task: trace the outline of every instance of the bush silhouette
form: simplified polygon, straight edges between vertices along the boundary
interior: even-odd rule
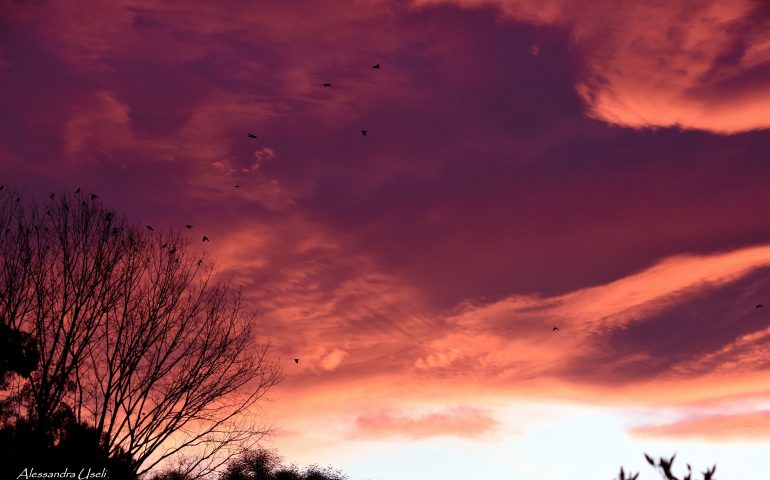
[[[323,468],[313,464],[302,471],[293,465],[288,467],[282,465],[282,459],[276,452],[264,449],[245,451],[237,458],[230,462],[225,472],[217,480],[345,480],[349,478],[341,472],[330,467]]]
[[[228,463],[224,472],[212,479],[221,480],[348,480],[347,475],[331,467],[320,467],[314,464],[301,471],[296,465],[284,466],[281,457],[274,451],[261,448],[254,450],[246,450]],[[191,480],[190,476],[177,469],[171,469],[154,475],[149,480]]]

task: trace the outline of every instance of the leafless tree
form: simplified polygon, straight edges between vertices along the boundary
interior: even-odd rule
[[[11,194],[0,192],[0,315],[10,326],[32,334],[39,350],[39,365],[29,381],[29,414],[43,429],[62,408],[70,409],[76,419],[94,425],[107,436],[111,451],[125,451],[134,457],[136,471],[141,475],[160,463],[183,457],[188,474],[200,475],[219,467],[226,451],[252,446],[268,429],[250,422],[256,402],[282,378],[278,366],[267,358],[268,344],[256,344],[251,333],[251,318],[243,313],[240,293],[228,282],[218,281],[207,259],[178,231],[163,232],[140,228],[85,194],[51,196],[48,202],[27,207]]]

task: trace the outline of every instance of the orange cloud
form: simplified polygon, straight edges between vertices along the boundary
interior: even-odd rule
[[[346,351],[339,349],[334,349],[333,351],[325,355],[322,359],[320,363],[321,367],[325,370],[330,371],[335,369],[341,364],[344,359],[348,354]]]
[[[375,438],[390,437],[403,437],[415,440],[438,436],[455,436],[465,438],[477,438],[490,434],[498,427],[499,422],[485,412],[474,408],[466,407],[457,407],[438,412],[414,416],[399,415],[388,412],[373,413],[359,416],[356,420],[356,433],[362,436]]]
[[[635,427],[631,430],[632,434],[644,437],[666,437],[704,439],[712,441],[741,440],[770,439],[770,411],[759,411],[745,414],[700,416],[660,425]]]
[[[552,375],[581,356],[597,353],[606,346],[595,344],[597,335],[643,323],[649,318],[681,304],[686,304],[703,291],[727,285],[761,267],[770,265],[770,247],[763,246],[704,256],[680,256],[667,259],[645,270],[604,285],[582,289],[557,297],[513,296],[491,303],[462,305],[446,322],[445,334],[429,342],[414,366],[420,370],[435,370],[448,369],[518,378],[534,375]],[[705,359],[691,359],[701,364],[711,356],[718,356],[726,369],[730,365],[739,370],[746,370],[746,363],[740,359],[755,358],[758,366],[766,357],[762,349],[762,340],[768,336],[766,331],[757,331],[734,340],[735,346],[728,345],[717,351],[710,352]],[[649,353],[636,352],[630,355],[612,359],[612,366],[656,361]],[[675,371],[685,376],[692,374],[685,363]],[[552,332],[552,326],[559,326],[560,332]]]
[[[420,0],[415,3],[420,6],[449,3],[470,7],[496,6],[505,17],[523,22],[561,26],[570,30],[575,44],[585,63],[585,75],[574,84],[590,116],[606,122],[633,127],[677,127],[707,130],[725,134],[769,128],[770,90],[766,65],[770,60],[770,33],[762,26],[767,19],[766,7],[761,2],[738,0],[729,2],[701,1],[662,2],[643,0],[620,10],[613,1],[550,0],[542,1],[520,0]]]

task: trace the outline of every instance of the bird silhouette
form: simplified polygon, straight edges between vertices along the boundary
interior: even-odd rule
[[[84,201],[82,201],[81,204],[81,206],[85,207],[86,206],[86,202]]]
[[[258,137],[254,134],[250,133],[248,133],[248,137],[251,138],[255,139]]]
[[[147,225],[146,228],[150,231],[154,231],[153,227],[149,225]]]
[[[200,258],[197,262],[197,265],[200,266],[201,266],[203,260],[201,259]]]
[[[765,306],[762,304],[758,304],[754,307],[757,308],[762,308]]]
[[[323,87],[332,87],[332,83],[325,83],[324,82]]]
[[[559,331],[559,328],[555,326],[554,326],[552,330],[553,331]]]
[[[20,197],[17,197],[15,200],[16,203],[19,203],[20,201]]]
[[[297,358],[294,359],[295,363],[299,364],[297,363],[299,363],[299,359]]]
[[[241,185],[238,184],[234,185],[234,188],[240,188],[240,186]]]
[[[361,130],[362,135],[365,136],[367,135],[368,131],[369,130]]]
[[[76,194],[80,193],[81,190],[80,187],[78,187],[75,192]]]
[[[92,195],[90,196],[91,200],[95,200],[95,199],[99,198],[98,195],[94,194],[90,194]]]
[[[381,67],[381,65],[379,63],[374,65],[373,64],[372,69],[380,69]]]
[[[208,242],[210,241],[208,237],[207,236],[203,236],[202,239],[203,242]]]
[[[50,193],[49,196],[50,199],[52,199],[56,196],[55,195],[54,193]]]
[[[189,230],[193,228],[193,225],[188,224],[187,223],[186,228]]]

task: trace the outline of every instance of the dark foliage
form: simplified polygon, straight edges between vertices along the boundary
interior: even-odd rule
[[[3,424],[13,416],[13,404],[18,404],[22,396],[22,391],[11,392],[5,391],[11,378],[16,375],[26,380],[37,366],[39,358],[38,352],[32,336],[8,325],[4,319],[0,319],[0,390],[2,394],[0,398],[0,420]]]
[[[0,318],[0,387],[5,385],[7,378],[10,374],[15,373],[23,377],[28,377],[37,365],[39,356],[32,336],[17,329],[13,328]]]
[[[246,450],[228,464],[226,470],[214,478],[218,480],[348,480],[347,476],[340,471],[329,467],[322,468],[316,465],[312,465],[303,470],[294,465],[284,466],[281,458],[276,452],[265,449]],[[149,480],[193,480],[193,477],[180,470],[176,469],[163,472],[152,476]]]
[[[341,472],[330,467],[323,468],[313,465],[302,471],[293,465],[288,467],[283,466],[281,457],[275,452],[264,449],[246,451],[230,463],[226,471],[217,480],[345,480],[349,478]]]
[[[645,453],[644,455],[647,462],[652,466],[659,470],[662,476],[666,480],[696,480],[693,476],[691,466],[686,464],[687,470],[687,474],[680,478],[674,475],[673,470],[673,465],[676,455],[672,455],[670,459],[661,456],[657,462],[654,458]],[[714,476],[716,469],[716,464],[709,469],[707,469],[702,473],[702,480],[717,480]],[[618,480],[637,480],[639,474],[626,474],[621,466]]]
[[[0,463],[6,471],[14,472],[14,478],[26,469],[33,469],[38,472],[61,472],[66,471],[78,473],[84,470],[96,473],[106,469],[109,473],[109,478],[113,480],[134,480],[138,477],[133,472],[133,459],[123,452],[110,454],[106,440],[97,429],[84,423],[78,423],[70,411],[63,409],[55,416],[55,425],[46,425],[44,429],[33,419],[19,419],[13,424],[7,424],[0,428]]]

